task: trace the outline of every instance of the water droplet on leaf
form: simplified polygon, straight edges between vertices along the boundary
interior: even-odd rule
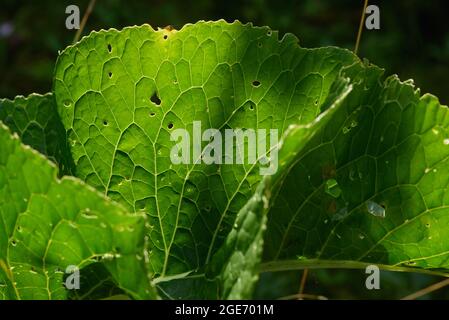
[[[375,216],[384,218],[385,216],[385,210],[382,206],[377,203],[373,201],[367,201],[366,204],[367,209],[369,213]]]
[[[338,182],[334,179],[328,179],[325,184],[325,192],[331,196],[335,198],[338,198],[341,194],[341,189],[338,184]]]

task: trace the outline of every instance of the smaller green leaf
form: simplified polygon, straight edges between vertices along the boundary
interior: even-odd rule
[[[7,299],[64,299],[68,296],[63,284],[63,277],[68,268],[78,267],[82,273],[82,268],[98,261],[103,263],[119,287],[134,298],[156,298],[155,292],[149,281],[144,260],[145,244],[144,232],[145,228],[145,219],[143,215],[129,214],[120,206],[105,198],[96,191],[79,180],[71,177],[65,177],[60,180],[56,178],[56,167],[40,154],[28,147],[21,144],[17,136],[12,136],[7,128],[0,122],[0,297]]]
[[[45,155],[59,166],[60,175],[73,173],[74,168],[73,162],[67,142],[65,130],[56,109],[55,99],[53,93],[48,93],[44,95],[32,94],[27,97],[17,96],[14,100],[4,99],[0,99],[0,120],[13,132],[19,135],[23,143],[30,146]]]

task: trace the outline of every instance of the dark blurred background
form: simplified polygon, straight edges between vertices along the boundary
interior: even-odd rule
[[[83,33],[88,34],[91,30],[123,27],[148,23],[154,27],[170,25],[179,28],[186,23],[201,20],[214,20],[222,18],[231,21],[237,19],[243,22],[252,22],[256,25],[267,25],[283,33],[290,32],[298,36],[302,47],[312,47],[334,45],[353,50],[364,0],[269,0],[215,1],[211,0],[179,1],[157,0],[97,0]],[[449,71],[449,25],[448,21],[449,7],[447,0],[424,1],[420,0],[368,1],[380,7],[381,30],[364,30],[358,55],[386,69],[387,74],[397,73],[402,80],[413,78],[417,86],[422,89],[422,93],[429,92],[438,96],[443,104],[449,104],[449,92],[447,82]],[[44,93],[51,90],[53,68],[58,52],[72,43],[76,31],[65,29],[65,7],[71,4],[78,5],[83,15],[88,5],[89,0],[45,0],[35,1],[1,0],[0,9],[0,97],[12,98],[19,94],[26,95],[33,92]],[[334,299],[361,298],[365,299],[400,298],[442,279],[436,277],[414,274],[382,272],[381,290],[368,291],[364,285],[366,276],[363,270],[322,270],[310,272],[303,293],[323,296]],[[257,290],[256,298],[279,298],[297,293],[302,272],[281,273],[264,274]],[[422,298],[449,298],[449,289],[441,289]]]

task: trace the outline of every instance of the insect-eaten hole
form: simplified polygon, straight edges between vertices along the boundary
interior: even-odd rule
[[[168,39],[168,35],[164,35],[163,38],[164,40]]]
[[[174,126],[175,125],[171,122],[167,125],[168,129],[172,129]]]
[[[267,31],[267,36],[271,36],[272,35],[272,31],[270,30]]]
[[[161,103],[161,101],[156,92],[151,96],[150,100],[152,100],[150,101],[159,106]]]
[[[108,72],[109,79],[110,78],[111,78],[113,74],[111,73],[113,72]]]
[[[248,104],[248,109],[252,111],[255,109],[255,103],[253,101],[249,101]]]
[[[260,41],[258,44],[259,49],[260,48],[262,47],[262,43]]]
[[[150,112],[149,116],[152,117],[153,117],[157,114],[154,112]]]
[[[107,47],[109,53],[113,52],[112,51],[112,47],[111,44],[108,44]]]
[[[104,126],[108,126],[108,121],[107,120],[103,120],[103,124]]]
[[[71,106],[71,101],[69,100],[65,100],[63,103],[66,108],[67,106],[67,108]]]
[[[255,79],[252,83],[253,86],[256,87],[260,86],[261,82],[260,84],[260,81],[256,80]]]

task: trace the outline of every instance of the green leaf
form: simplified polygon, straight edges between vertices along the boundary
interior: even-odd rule
[[[309,125],[293,125],[289,126],[283,138],[275,148],[279,148],[279,163],[280,167],[277,173],[272,176],[266,176],[258,186],[256,191],[250,199],[237,215],[232,229],[220,249],[215,253],[210,262],[205,268],[205,273],[187,274],[170,277],[159,278],[155,281],[163,295],[170,299],[249,299],[258,279],[259,267],[263,245],[263,237],[266,227],[266,216],[269,206],[272,191],[278,189],[277,185],[285,178],[285,173],[305,151],[304,148],[311,137],[317,134],[331,120],[333,115],[340,106],[342,100],[352,89],[347,80],[342,78],[334,83],[333,93],[324,104],[331,106]]]
[[[70,265],[81,268],[100,260],[110,272],[118,286],[137,299],[155,297],[154,289],[150,286],[143,260],[144,250],[144,216],[128,213],[120,206],[108,200],[80,181],[71,177],[65,177],[60,180],[56,177],[57,168],[40,154],[28,147],[21,144],[17,136],[12,136],[7,128],[0,123],[0,222],[0,293],[3,299],[65,299],[68,293],[63,286],[63,275]],[[140,259],[135,258],[140,254]]]
[[[290,171],[269,214],[268,229],[266,233],[263,270],[268,271],[318,267],[361,268],[374,263],[387,270],[429,272],[448,271],[449,231],[447,227],[449,220],[447,190],[449,175],[447,170],[449,151],[449,116],[447,107],[440,105],[435,97],[427,94],[421,97],[410,81],[401,82],[394,76],[382,81],[382,70],[374,66],[357,64],[343,71],[351,78],[354,87],[325,129],[309,142],[306,153]],[[328,194],[326,186],[334,180],[342,194]]]
[[[49,93],[44,95],[32,94],[28,97],[18,96],[14,100],[4,99],[0,99],[0,120],[13,132],[19,135],[23,143],[28,145],[45,155],[59,166],[60,175],[71,174],[73,169],[73,162],[67,142],[65,130],[57,112],[53,94]]]
[[[149,26],[133,27],[118,31],[114,30],[95,32],[78,43],[62,52],[57,62],[54,87],[58,109],[67,132],[76,167],[77,176],[131,210],[148,213],[150,227],[147,231],[152,245],[149,256],[152,271],[156,279],[196,272],[202,272],[225,241],[233,227],[237,214],[254,194],[261,179],[258,165],[173,165],[168,157],[175,142],[170,141],[170,131],[180,128],[186,128],[192,136],[193,121],[201,121],[202,129],[215,128],[222,130],[240,128],[279,129],[280,136],[291,124],[307,124],[318,115],[342,66],[354,63],[355,57],[348,51],[334,48],[304,49],[297,45],[298,40],[289,33],[279,40],[277,32],[236,22],[231,24],[220,22],[201,22],[183,27],[180,31],[160,29],[156,31]]]

